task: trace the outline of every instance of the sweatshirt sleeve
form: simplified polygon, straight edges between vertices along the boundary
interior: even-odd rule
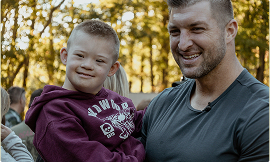
[[[145,110],[140,110],[135,112],[134,119],[135,129],[133,133],[132,132],[132,136],[136,138],[141,137],[141,131],[143,120],[144,115],[147,108],[143,109]]]
[[[69,161],[71,162],[75,161],[92,162],[119,162],[117,161],[126,162],[138,162],[144,160],[144,150],[142,153],[143,145],[136,145],[132,148],[133,152],[131,155],[127,155],[122,151],[125,146],[126,142],[123,142],[119,147],[112,151],[108,149],[102,144],[96,141],[90,141],[85,131],[79,122],[77,122],[75,118],[66,118],[59,121],[53,121],[48,124],[46,131],[42,137],[40,141],[35,141],[34,144],[37,143],[37,148],[40,154],[45,161],[50,161],[65,162]]]
[[[27,149],[25,145],[23,144],[21,139],[16,135],[14,131],[12,131],[2,142],[2,144],[7,152],[9,152],[14,159],[19,162],[21,161],[26,162],[32,162],[34,161],[30,153]]]

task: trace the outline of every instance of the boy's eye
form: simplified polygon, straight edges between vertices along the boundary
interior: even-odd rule
[[[99,60],[95,60],[98,62],[105,62],[103,60],[97,59]]]
[[[83,55],[81,54],[76,54],[77,56],[83,58]]]

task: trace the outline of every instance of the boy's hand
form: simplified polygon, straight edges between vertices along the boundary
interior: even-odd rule
[[[1,125],[1,141],[2,141],[13,131],[11,129],[7,127],[2,124]]]

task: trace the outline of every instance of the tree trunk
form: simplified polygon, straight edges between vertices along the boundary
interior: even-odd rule
[[[162,86],[160,90],[161,91],[165,89],[166,87],[167,89],[168,83],[168,78],[167,80],[168,73],[168,69],[169,65],[168,60],[168,55],[170,51],[169,40],[165,39],[167,38],[165,36],[162,42],[162,59],[164,63],[165,67],[162,70]],[[163,20],[162,21],[163,27],[161,27],[167,31],[167,22],[169,19],[168,10],[167,12],[167,7],[164,6],[162,9]]]
[[[13,31],[12,40],[10,49],[11,49],[10,51],[14,53],[17,60],[19,60],[17,51],[15,47],[17,35],[18,25],[18,12],[19,10],[18,3],[15,3],[14,8],[15,6],[15,8],[14,25],[12,29]],[[20,63],[17,67],[16,64],[16,63],[13,64],[15,65],[12,70],[12,72],[15,68],[16,69],[14,74],[14,72],[10,73],[7,73],[10,75],[9,86],[9,87],[13,86],[13,82],[21,67],[20,68]]]
[[[29,66],[29,55],[27,54],[25,58],[24,65],[24,69],[23,84],[23,89],[24,87],[26,91],[27,89],[27,81]]]
[[[35,45],[33,38],[34,40],[34,30],[36,18],[37,17],[36,12],[37,12],[36,9],[36,4],[37,6],[36,0],[33,0],[33,4],[32,7],[33,13],[32,11],[31,16],[32,20],[31,18],[32,23],[30,27],[29,44],[29,46],[26,53],[25,54],[24,65],[25,63],[24,68],[24,72],[23,83],[23,87],[24,87],[26,91],[27,89],[27,82],[29,66],[30,56],[30,52],[31,54],[34,50],[34,43]]]
[[[135,41],[133,39],[130,44],[130,60],[129,58],[130,62],[129,60],[130,64],[129,62],[130,66],[129,65],[130,69],[130,73],[129,88],[129,92],[131,92],[132,82],[133,84],[132,79],[133,75],[134,76],[133,61],[133,50]]]
[[[143,92],[143,88],[144,74],[144,64],[145,56],[146,55],[142,54],[141,59],[141,68],[140,79],[141,83],[140,90],[141,94]]]
[[[153,66],[153,55],[152,42],[152,38],[153,37],[149,36],[149,43],[150,55],[149,59],[150,65],[150,73],[151,87],[151,92],[155,92],[154,81]]]
[[[264,77],[265,62],[264,58],[265,60],[265,50],[263,48],[259,48],[259,68],[258,66],[256,76],[257,80],[258,80],[263,83]]]
[[[46,64],[48,76],[49,78],[49,84],[54,84],[54,76],[53,78],[54,70],[54,66],[53,64],[55,60],[55,52],[53,46],[53,39],[52,26],[50,23],[49,28],[50,26],[49,33],[50,31],[49,47],[49,52],[46,52],[45,57]]]
[[[15,9],[14,23],[13,30],[13,34],[12,38],[14,38],[12,40],[11,49],[15,51],[16,51],[15,47],[17,35],[18,27],[19,29],[18,22],[18,14],[19,8],[17,2],[15,6],[14,5]]]
[[[14,85],[13,84],[15,78],[19,72],[22,67],[23,67],[24,63],[24,61],[20,62],[17,68],[13,74],[13,76],[12,74],[9,78],[9,82],[7,86],[8,89],[10,87]]]

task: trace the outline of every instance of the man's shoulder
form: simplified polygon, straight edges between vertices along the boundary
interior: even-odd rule
[[[6,115],[12,115],[14,113],[12,112],[16,112],[11,108],[9,108],[8,112],[4,115],[8,116]]]
[[[249,97],[254,98],[267,99],[268,101],[269,97],[269,87],[261,82],[259,81],[254,77],[246,70],[245,71],[244,76],[243,74],[241,78],[240,76],[237,80],[242,86],[242,88],[246,88],[249,93]],[[248,95],[247,93],[246,95]]]
[[[15,133],[17,135],[22,139],[24,139],[29,136],[32,136],[34,134],[30,128],[25,124],[25,121],[22,121],[22,122],[18,124],[11,128],[11,131],[12,129]]]
[[[5,115],[5,119],[8,120],[16,120],[21,117],[20,116],[16,111],[15,111],[11,108],[9,110]]]
[[[172,104],[174,100],[183,100],[189,95],[188,91],[189,92],[193,85],[195,81],[192,79],[188,79],[183,83],[175,87],[166,88],[151,101],[148,107],[149,110],[152,109],[157,112],[162,111],[166,108],[170,106],[171,102]],[[156,110],[159,109],[161,110]]]
[[[162,91],[159,95],[156,96],[158,97],[176,97],[175,94],[182,94],[190,89],[194,83],[195,82],[194,79],[187,79],[187,80],[175,87],[166,88],[166,89]],[[186,94],[187,93],[183,94],[186,95]]]

